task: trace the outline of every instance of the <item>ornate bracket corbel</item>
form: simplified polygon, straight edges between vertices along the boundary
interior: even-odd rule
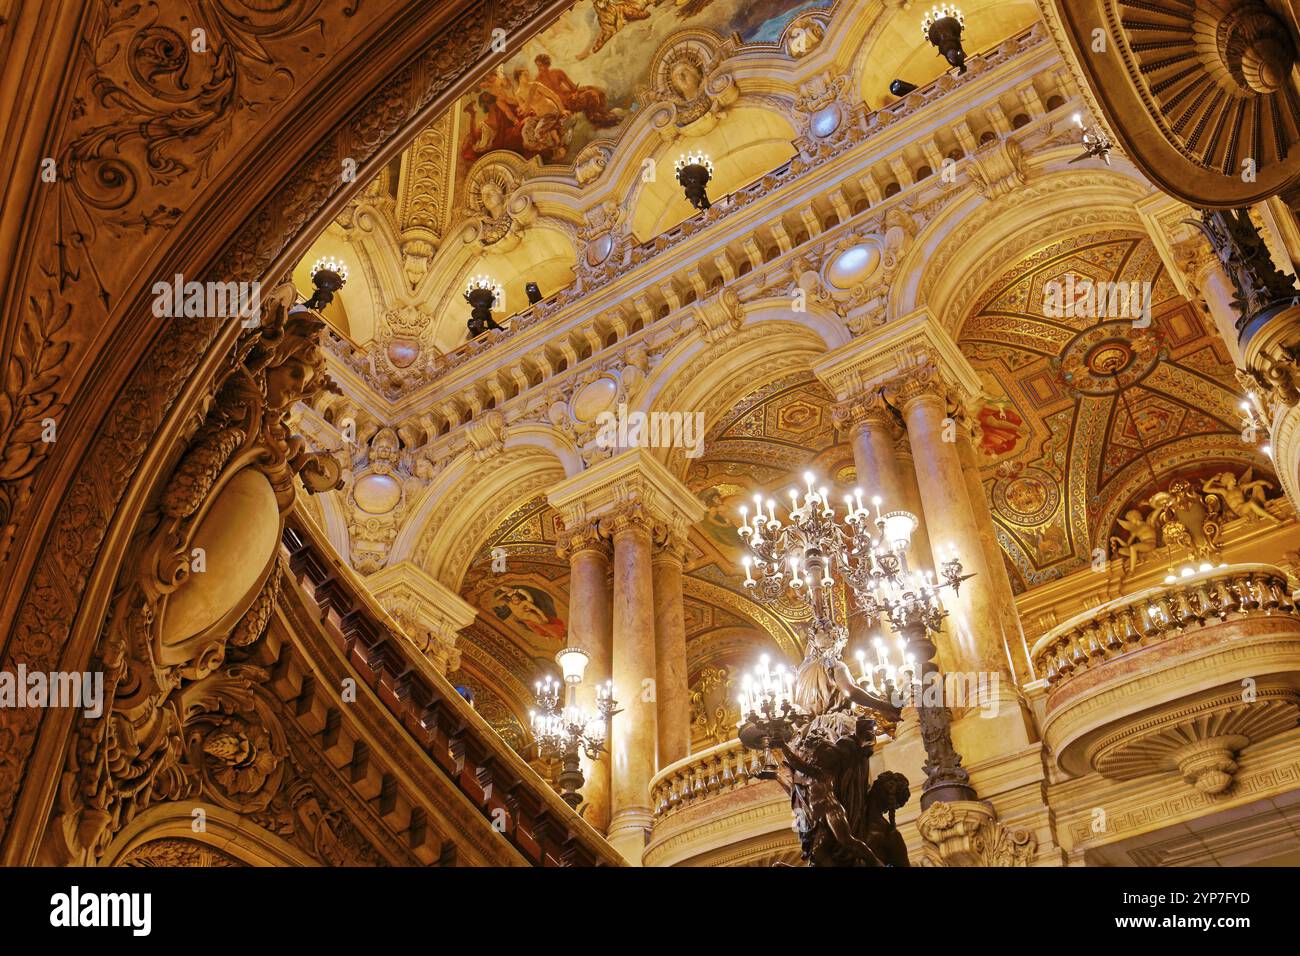
[[[1037,849],[1037,837],[1028,829],[1008,827],[997,820],[996,812],[988,803],[975,801],[936,802],[922,812],[916,824],[925,844],[920,865],[958,867],[1022,867],[1032,865]]]

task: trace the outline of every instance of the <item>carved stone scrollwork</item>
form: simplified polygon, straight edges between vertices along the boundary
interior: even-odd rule
[[[842,148],[861,134],[862,122],[859,104],[855,102],[851,80],[847,75],[823,71],[802,82],[794,105],[799,115],[799,130],[802,138],[801,153],[806,160],[815,162]]]
[[[281,286],[270,296],[260,325],[238,339],[206,417],[159,493],[154,521],[138,530],[90,670],[104,672],[103,718],[79,717],[47,846],[49,858],[86,863],[99,858],[113,834],[153,803],[199,794],[227,806],[263,806],[287,749],[273,718],[251,690],[268,675],[244,663],[266,628],[280,583],[277,554],[283,518],[294,502],[297,476],[312,493],[335,489],[341,484],[341,467],[329,454],[307,452],[302,438],[289,432],[290,406],[332,387],[317,340],[324,324],[312,313],[291,307],[293,287]]]
[[[482,247],[493,247],[494,252],[505,253],[517,246],[527,228],[536,222],[538,214],[532,199],[518,191],[522,181],[522,160],[512,154],[500,154],[500,158],[476,164],[467,186],[469,213],[475,221],[466,229],[462,238],[466,242],[476,242]]]
[[[707,666],[701,670],[698,680],[691,691],[692,719],[711,746],[734,738],[740,715],[739,709],[735,702],[736,683],[730,676],[727,668]]]
[[[1011,194],[1028,181],[1022,147],[1015,138],[1003,138],[979,147],[971,157],[970,174],[979,192],[989,200],[998,200]]]
[[[739,330],[744,321],[744,311],[738,295],[732,287],[725,287],[714,295],[699,302],[694,312],[695,325],[708,343],[715,344],[721,342],[731,333]]]
[[[1020,867],[1032,865],[1037,849],[1037,838],[1030,830],[1008,827],[998,821],[996,813],[988,803],[974,801],[936,802],[921,813],[916,824],[926,845],[921,862],[923,866],[977,867]]]
[[[723,41],[709,31],[689,30],[678,35],[679,39],[658,53],[650,65],[651,84],[640,91],[639,99],[648,104],[652,124],[664,139],[670,141],[683,132],[700,136],[712,129],[739,95],[733,77],[718,67],[734,51],[732,41]]]
[[[578,231],[578,237],[585,245],[585,252],[578,264],[579,281],[584,287],[598,285],[612,278],[625,264],[630,243],[627,211],[614,199],[608,198],[584,213],[584,224]]]
[[[837,428],[850,435],[856,434],[860,429],[877,427],[885,430],[891,437],[900,438],[903,433],[903,423],[897,410],[887,403],[877,390],[857,395],[836,404],[832,410],[833,421]]]
[[[953,403],[954,388],[947,380],[939,366],[926,358],[915,363],[895,377],[886,385],[885,394],[890,403],[900,409],[904,409],[913,402],[924,400],[938,401],[943,403],[947,410]]]

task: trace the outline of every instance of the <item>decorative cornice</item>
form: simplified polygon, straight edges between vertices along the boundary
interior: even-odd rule
[[[954,387],[964,398],[981,395],[983,387],[977,373],[950,336],[926,308],[882,326],[874,335],[861,337],[829,353],[814,365],[814,372],[841,402],[878,392],[881,388],[902,389],[907,396],[919,389],[939,389],[945,394]]]
[[[578,475],[561,483],[547,494],[548,501],[561,514],[565,527],[577,527],[596,519],[607,524],[611,533],[636,524],[644,524],[647,529],[658,523],[673,528],[681,528],[704,519],[704,509],[697,497],[645,449],[634,448],[592,466]]]

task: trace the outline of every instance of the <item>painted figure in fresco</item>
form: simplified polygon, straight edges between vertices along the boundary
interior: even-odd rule
[[[565,71],[552,65],[552,58],[543,52],[533,58],[537,68],[537,81],[555,94],[570,114],[582,113],[595,128],[608,128],[618,125],[622,118],[622,111],[608,109],[607,94],[603,89],[593,85],[579,85],[572,80]]]
[[[1138,562],[1144,555],[1156,550],[1158,537],[1157,530],[1148,518],[1144,518],[1140,509],[1135,508],[1127,511],[1125,517],[1116,520],[1127,534],[1126,538],[1111,536],[1111,544],[1117,555],[1124,559],[1130,573],[1135,569]]]
[[[462,152],[463,157],[470,162],[482,155],[497,149],[504,149],[522,153],[523,143],[520,133],[521,122],[510,99],[504,99],[485,89],[479,95],[474,103],[468,104],[465,108],[469,116],[470,130]]]
[[[1258,518],[1276,524],[1280,520],[1265,509],[1265,489],[1274,487],[1272,483],[1263,479],[1253,479],[1253,468],[1247,468],[1240,477],[1228,472],[1219,473],[1204,481],[1201,489],[1207,493],[1218,494],[1234,516]]]
[[[648,19],[652,14],[645,9],[645,0],[592,0],[600,31],[600,34],[588,52],[579,55],[580,59],[597,52],[620,30],[630,22]]]
[[[563,641],[567,632],[566,623],[557,616],[554,602],[550,595],[536,588],[525,586],[499,586],[494,589],[493,596],[498,603],[492,609],[502,621],[513,618],[529,630],[542,637]]]
[[[569,127],[567,121],[571,115],[560,96],[545,84],[532,77],[526,67],[517,67],[512,75],[515,97],[519,105],[518,111],[521,118],[520,133],[523,144],[523,153],[526,157],[541,156],[549,162],[557,162],[563,159],[569,137]]]
[[[1015,449],[1021,438],[1021,430],[1024,424],[1023,419],[1011,408],[992,405],[985,405],[976,416],[981,429],[980,448],[987,456],[994,457],[1009,453]]]
[[[746,551],[738,535],[738,506],[748,501],[747,490],[738,484],[724,483],[707,488],[699,494],[706,510],[704,518],[700,526],[712,543],[726,556],[738,562]]]

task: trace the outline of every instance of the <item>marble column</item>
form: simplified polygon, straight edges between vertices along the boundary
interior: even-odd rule
[[[612,626],[610,568],[610,542],[599,533],[594,521],[565,531],[560,543],[560,553],[570,561],[569,602],[569,644],[587,652],[589,659],[583,681],[578,688],[578,702],[591,713],[596,711],[596,688],[612,677]],[[582,755],[581,764],[585,780],[582,790],[583,802],[580,809],[586,821],[602,833],[608,830],[610,816],[611,758],[608,751],[594,760]]]
[[[656,536],[653,565],[657,722],[658,737],[657,764],[661,769],[689,755],[691,720],[682,577],[685,551],[685,529],[670,530],[662,527]]]
[[[909,559],[915,567],[934,570],[936,566],[930,548],[930,541],[916,476],[914,457],[910,441],[904,431],[895,442],[895,449],[903,497],[903,507],[917,517],[917,526],[909,553]]]
[[[905,495],[898,465],[894,443],[900,427],[892,412],[878,394],[871,393],[860,398],[838,404],[833,412],[836,423],[841,429],[847,430],[853,452],[858,483],[869,501],[872,496],[879,496],[887,509],[902,508]]]
[[[973,575],[955,595],[946,590],[942,596],[949,614],[939,638],[941,670],[963,682],[965,700],[951,699],[951,706],[965,705],[967,717],[977,713],[980,719],[966,720],[952,732],[957,751],[974,763],[1026,747],[1035,740],[1032,719],[1019,695],[1004,641],[1007,617],[1016,613],[1014,603],[1008,607],[996,579],[1006,571],[991,561],[983,539],[982,523],[992,523],[986,508],[982,511],[972,502],[974,494],[960,455],[960,424],[949,412],[956,412],[955,392],[935,366],[926,364],[892,382],[893,396],[902,410],[915,459],[915,472],[934,556],[940,564],[955,546],[965,573]]]
[[[968,498],[974,511],[982,548],[989,574],[988,586],[992,589],[1001,637],[1013,675],[1024,674],[1029,681],[1034,678],[1032,664],[1029,660],[1029,649],[1023,632],[1015,599],[1002,550],[997,538],[996,527],[981,478],[979,461],[970,431],[965,426],[959,430],[957,445],[958,455],[966,482]]]
[[[1206,248],[1202,248],[1201,253],[1189,261],[1187,277],[1203,299],[1209,312],[1215,327],[1226,346],[1234,366],[1243,367],[1245,363],[1239,343],[1236,325],[1238,310],[1234,303],[1234,292],[1231,281],[1226,274],[1217,258]]]
[[[649,785],[656,771],[657,721],[654,607],[651,522],[640,505],[632,504],[611,516],[609,523],[614,545],[612,656],[614,686],[621,712],[614,717],[611,738],[611,814],[608,836],[610,843],[630,862],[639,865],[653,819]]]
[[[1001,636],[1002,626],[990,569],[957,446],[958,424],[949,414],[948,387],[934,367],[926,365],[891,383],[894,398],[903,413],[915,460],[915,472],[934,557],[940,564],[955,546],[966,573],[974,575],[954,598],[947,590],[943,598],[949,611],[947,640],[941,641],[942,667],[947,672],[994,673],[1010,679],[1010,671]]]
[[[683,721],[690,719],[685,689],[686,666],[681,606],[680,562],[655,562],[655,534],[664,535],[670,529],[682,541],[689,526],[703,518],[704,510],[697,498],[647,449],[635,448],[589,466],[547,493],[549,502],[562,514],[566,526],[575,527],[593,519],[612,540],[611,668],[617,702],[622,711],[613,718],[610,736],[610,800],[609,841],[632,865],[639,865],[653,823],[650,784],[661,764],[657,760],[684,746]],[[665,713],[664,736],[660,735],[659,714]]]

